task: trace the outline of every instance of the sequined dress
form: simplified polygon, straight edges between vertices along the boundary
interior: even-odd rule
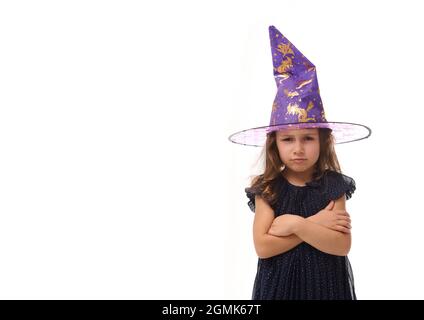
[[[327,300],[341,299],[346,300],[356,300],[352,269],[347,256],[338,256],[325,253],[313,247],[305,241],[287,252],[268,258],[258,258],[257,271],[253,288],[252,300],[304,300],[308,299]],[[346,193],[346,200],[351,197],[356,188],[354,180],[343,174],[328,170],[322,178],[308,183],[304,186],[297,186],[290,183],[282,176],[275,181],[274,187],[278,195],[277,201],[271,206],[277,216],[286,213],[297,214],[306,218],[316,213],[326,207],[330,200],[334,200]],[[261,193],[252,188],[246,188],[245,192],[249,199],[248,204],[251,210],[255,212],[255,195]]]

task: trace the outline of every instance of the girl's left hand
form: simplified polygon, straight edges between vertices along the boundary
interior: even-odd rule
[[[284,214],[275,218],[268,232],[268,234],[276,236],[288,236],[292,234],[293,234],[293,230],[296,225],[302,217],[297,215],[289,214]]]

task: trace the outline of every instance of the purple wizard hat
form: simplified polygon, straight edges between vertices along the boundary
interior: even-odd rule
[[[277,87],[277,93],[273,103],[269,125],[245,130],[233,134],[228,138],[232,142],[244,145],[255,146],[263,146],[265,142],[267,134],[283,129],[326,128],[330,128],[337,144],[350,142],[368,138],[372,131],[366,126],[359,124],[344,122],[329,122],[326,120],[322,102],[321,100],[315,66],[285,37],[273,26],[269,26],[269,30],[274,70],[274,76]]]

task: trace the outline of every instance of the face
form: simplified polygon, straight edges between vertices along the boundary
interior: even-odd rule
[[[276,132],[277,145],[280,158],[287,168],[298,173],[312,171],[314,165],[318,160],[320,151],[319,132],[317,128],[312,129],[303,129],[281,130]],[[305,159],[297,161],[294,159]]]

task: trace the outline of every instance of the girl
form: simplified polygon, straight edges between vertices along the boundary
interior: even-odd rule
[[[274,67],[274,74],[278,90],[272,109],[270,125],[242,131],[229,136],[232,142],[248,145],[259,146],[264,144],[265,162],[264,173],[254,178],[250,186],[245,190],[249,200],[248,205],[255,214],[253,229],[254,246],[258,256],[258,267],[253,289],[252,299],[356,299],[352,271],[347,255],[351,246],[351,222],[345,203],[352,195],[356,188],[354,179],[342,174],[334,148],[334,143],[344,143],[367,138],[372,133],[368,127],[358,124],[326,121],[319,92],[315,66],[304,56],[274,27],[269,27]]]

